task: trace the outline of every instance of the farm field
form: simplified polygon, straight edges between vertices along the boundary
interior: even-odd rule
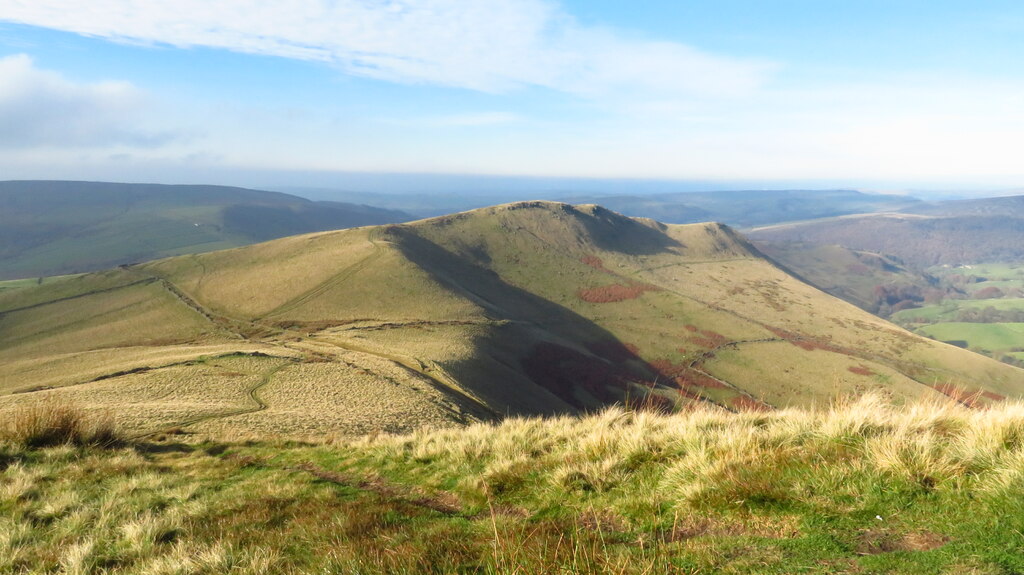
[[[950,323],[938,323],[920,327],[917,332],[941,341],[963,341],[967,347],[980,349],[990,353],[1009,351],[1015,348],[1024,348],[1024,323],[994,323],[990,324],[949,322]]]
[[[1009,263],[990,263],[966,266],[935,268],[929,270],[946,283],[960,287],[965,294],[966,298],[946,299],[940,303],[898,311],[891,316],[892,321],[925,336],[975,350],[995,358],[1018,360],[1019,349],[1024,349],[1024,334],[1022,328],[1024,317],[1024,298],[1016,297],[1024,288],[1024,265]]]

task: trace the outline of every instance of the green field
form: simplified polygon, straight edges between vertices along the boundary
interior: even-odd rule
[[[903,310],[893,314],[890,319],[896,323],[925,336],[975,350],[993,357],[1021,359],[1020,354],[1011,350],[1024,348],[1024,330],[1016,314],[1024,314],[1024,298],[1014,297],[971,299],[979,291],[988,287],[997,287],[1007,293],[1024,288],[1024,265],[1011,263],[987,263],[969,266],[933,268],[929,271],[951,285],[958,286],[966,292],[968,299],[947,299],[940,304]],[[968,278],[965,282],[957,277]]]
[[[895,313],[891,316],[891,320],[902,325],[912,324],[916,322],[933,322],[954,321],[959,310],[968,309],[980,310],[990,307],[999,310],[1024,310],[1024,298],[1004,298],[1000,299],[966,300],[947,300],[941,304],[903,310]]]
[[[950,322],[952,323],[940,323],[919,327],[917,332],[940,341],[965,341],[968,348],[977,348],[991,353],[1010,350],[1014,348],[1024,348],[1024,323],[995,323],[991,324]]]

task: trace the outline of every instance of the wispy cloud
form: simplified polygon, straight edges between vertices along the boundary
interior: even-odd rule
[[[134,115],[143,105],[144,95],[129,83],[119,82],[107,82],[92,84],[75,83],[54,72],[38,69],[26,54],[0,58],[0,148],[67,147],[120,144],[144,147],[159,145],[167,140],[169,136],[149,134],[139,130],[133,126]]]
[[[563,92],[593,96],[620,91],[642,91],[674,96],[720,96],[747,92],[770,76],[772,65],[761,61],[720,56],[678,43],[627,38],[613,31],[581,25],[554,3],[546,0],[395,0],[369,2],[358,0],[280,2],[273,0],[177,0],[169,3],[144,0],[9,0],[0,7],[0,19],[120,41],[168,44],[180,47],[205,46],[241,52],[331,63],[349,74],[403,83],[425,83],[499,93],[526,86],[539,86]]]

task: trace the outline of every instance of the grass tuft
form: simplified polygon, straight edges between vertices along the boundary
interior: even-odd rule
[[[0,441],[7,441],[29,448],[47,447],[64,444],[102,446],[111,446],[120,443],[122,439],[116,430],[112,414],[108,412],[88,412],[76,405],[53,398],[49,398],[13,409],[6,417],[6,424],[0,430]]]

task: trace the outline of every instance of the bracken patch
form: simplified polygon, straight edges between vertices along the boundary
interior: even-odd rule
[[[662,289],[653,285],[641,283],[635,283],[628,285],[614,284],[592,288],[583,289],[579,290],[577,294],[580,299],[589,303],[611,303],[624,301],[638,298],[644,293],[650,291],[659,291]]]

